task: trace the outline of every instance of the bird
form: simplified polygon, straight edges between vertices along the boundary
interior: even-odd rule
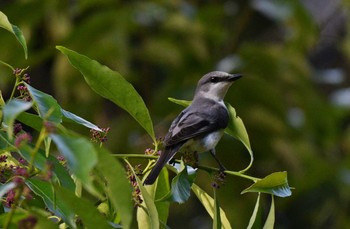
[[[223,135],[224,131],[228,124],[229,120],[229,114],[226,106],[223,100],[230,86],[238,79],[242,77],[242,74],[231,74],[220,71],[214,71],[206,74],[199,80],[191,104],[186,108],[175,118],[170,126],[168,133],[164,136],[164,149],[161,153],[154,166],[144,181],[143,185],[151,185],[154,183],[162,169],[174,156],[178,151],[185,152],[200,153],[209,151],[219,165],[221,171],[226,170],[216,156],[215,147]]]

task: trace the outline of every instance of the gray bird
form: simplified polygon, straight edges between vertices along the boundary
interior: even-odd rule
[[[152,170],[144,182],[145,185],[153,184],[158,176],[161,170],[174,156],[178,151],[187,152],[192,152],[201,153],[209,150],[219,165],[221,170],[226,170],[215,155],[215,148],[218,142],[221,138],[228,124],[229,118],[228,112],[223,100],[229,88],[235,80],[239,79],[243,75],[239,74],[231,74],[219,71],[214,71],[203,76],[199,81],[191,104],[178,115],[172,123],[168,132],[164,139],[165,148],[161,154]]]

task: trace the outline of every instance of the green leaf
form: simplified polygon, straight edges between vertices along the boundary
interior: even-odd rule
[[[275,215],[274,197],[273,194],[272,196],[271,194],[272,201],[271,199],[271,204],[269,213],[266,221],[264,225],[263,229],[274,229]]]
[[[7,129],[8,137],[11,141],[13,133],[13,128],[14,122],[17,116],[23,112],[29,109],[33,104],[30,102],[28,102],[16,99],[11,99],[3,108],[3,118],[4,122],[7,126]]]
[[[92,123],[72,113],[63,109],[61,109],[61,111],[64,117],[68,120],[70,120],[81,125],[85,126],[85,127],[99,131],[102,131],[99,127]]]
[[[126,173],[121,163],[113,158],[108,151],[102,148],[98,148],[98,161],[97,168],[104,177],[107,182],[106,192],[112,204],[117,211],[121,218],[122,223],[124,228],[130,228],[132,220],[133,212],[132,194],[132,189],[130,184],[126,176]]]
[[[42,170],[42,171],[46,169],[48,163],[52,163],[53,167],[53,175],[54,181],[58,181],[62,186],[70,190],[74,191],[75,189],[75,185],[70,175],[66,169],[54,156],[50,155],[48,157],[44,157],[45,153],[43,150],[39,149],[39,152],[36,154],[34,162],[34,166],[40,170]],[[19,148],[18,152],[26,161],[30,161],[32,156],[31,152],[31,148],[27,145],[24,145]]]
[[[18,222],[22,220],[29,216],[30,215],[26,212],[20,209],[17,209],[14,213],[11,218],[11,221],[8,226],[9,229],[17,229],[18,227]],[[9,217],[9,213],[5,213],[0,215],[0,228],[4,228],[4,223],[7,219]]]
[[[248,166],[244,169],[239,172],[243,172],[242,173],[246,171],[250,168],[252,164],[254,159],[248,135],[245,127],[241,118],[236,115],[236,112],[234,108],[228,103],[226,103],[226,106],[228,110],[229,116],[229,121],[228,126],[225,130],[225,132],[243,143],[250,155],[250,162]]]
[[[154,202],[154,200],[150,194],[135,173],[131,167],[131,170],[136,178],[136,181],[140,189],[141,193],[141,197],[143,201],[140,207],[137,208],[137,216],[138,228],[149,229],[159,229],[159,218],[156,206]]]
[[[0,199],[12,189],[16,187],[16,184],[14,182],[10,182],[5,184],[0,184]]]
[[[251,229],[253,226],[255,222],[257,214],[259,207],[260,197],[260,193],[258,193],[258,197],[255,205],[254,210],[248,224],[247,229]]]
[[[169,175],[167,168],[163,168],[156,181],[154,185],[154,191],[155,189],[154,196],[155,204],[158,212],[159,220],[164,223],[166,223],[168,218],[169,212],[170,202],[166,201],[156,201],[160,199],[166,195],[170,192]],[[153,185],[151,186],[146,186],[147,191],[149,190],[148,187],[152,187]]]
[[[61,123],[62,119],[62,115],[61,108],[58,104],[57,102],[52,96],[38,90],[32,87],[28,84],[25,84],[28,90],[31,95],[32,99],[38,110],[39,115],[42,119],[50,121],[56,123]]]
[[[30,216],[31,215],[35,217],[37,221],[36,220],[35,228],[55,229],[58,229],[59,227],[59,226],[49,219],[50,215],[51,214],[47,211],[46,211],[43,209],[33,208],[33,207],[29,209]]]
[[[78,53],[61,46],[55,47],[65,55],[66,55],[73,66],[81,72],[89,86],[97,93],[103,97],[110,100],[128,112],[147,132],[150,135],[154,142],[156,142],[152,121],[148,110],[142,98],[131,84],[127,81],[117,72],[110,69],[106,66],[102,65],[96,61]]]
[[[211,217],[213,220],[214,218],[214,204],[215,206],[214,200],[213,198],[198,186],[194,183],[192,185],[192,190],[195,194],[206,210]],[[220,216],[221,220],[222,228],[227,229],[232,228],[228,220],[224,211],[220,208]]]
[[[169,97],[168,100],[176,104],[186,107],[190,105],[192,101],[184,100],[180,100],[173,98]]]
[[[110,229],[111,227],[108,223],[106,219],[103,217],[92,202],[84,198],[80,198],[75,195],[74,192],[72,192],[61,187],[57,187],[56,189],[57,195],[57,203],[62,202],[66,205],[79,216],[86,228],[97,228],[102,229],[106,228]]]
[[[73,228],[77,228],[76,227],[74,220],[74,210],[64,202],[56,200],[56,194],[55,194],[53,186],[49,183],[48,182],[33,178],[30,178],[25,181],[28,186],[34,193],[42,198],[47,208],[56,215],[61,218],[69,225]]]
[[[190,176],[188,175],[187,168],[184,163],[185,162],[181,161],[180,168],[178,173],[173,179],[171,185],[171,191],[163,198],[158,201],[171,201],[179,203],[183,203],[187,201],[189,199],[190,195],[191,187],[195,177],[195,173]]]
[[[242,194],[249,192],[259,192],[271,194],[280,197],[287,197],[291,195],[291,189],[288,184],[287,176],[287,172],[275,172],[258,181],[246,189],[242,191]]]
[[[150,185],[146,185],[145,188],[154,201],[157,209],[159,219],[163,228],[167,221],[169,213],[170,202],[166,201],[161,201],[165,196],[169,195],[170,191],[169,176],[167,168],[164,167],[161,171],[158,177],[154,183],[154,184]],[[148,175],[149,173],[143,176],[144,180]]]
[[[28,54],[26,42],[22,32],[21,31],[17,26],[11,24],[8,19],[6,15],[2,12],[0,10],[0,27],[1,27],[7,30],[13,34],[21,45],[24,51],[25,57],[26,60],[28,55]]]
[[[26,112],[24,112],[20,114],[16,119],[22,123],[32,128],[37,131],[39,131],[41,130],[43,126],[43,122],[41,118],[37,115]]]
[[[50,136],[56,145],[59,150],[63,155],[67,162],[68,167],[72,172],[81,182],[84,187],[91,193],[99,197],[99,193],[95,189],[92,183],[92,178],[90,174],[92,170],[98,162],[97,153],[94,147],[91,142],[84,138],[75,136],[68,136],[56,134],[51,134]]]
[[[215,188],[213,188],[214,196],[214,214],[213,225],[213,229],[221,229],[222,227],[220,213],[220,209],[218,200],[217,195],[217,189]]]

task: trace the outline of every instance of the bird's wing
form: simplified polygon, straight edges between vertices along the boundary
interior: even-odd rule
[[[224,107],[220,106],[212,106],[204,112],[197,112],[199,111],[190,112],[189,113],[190,109],[181,113],[174,121],[171,126],[168,133],[165,137],[164,141],[166,146],[174,145],[185,141],[194,137],[220,129],[225,128],[228,122],[222,123],[220,117],[225,116],[224,121],[228,116],[227,112]]]

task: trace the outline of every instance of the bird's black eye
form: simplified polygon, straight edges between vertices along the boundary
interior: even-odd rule
[[[211,77],[210,80],[211,82],[216,83],[220,81],[220,78],[218,77]]]

